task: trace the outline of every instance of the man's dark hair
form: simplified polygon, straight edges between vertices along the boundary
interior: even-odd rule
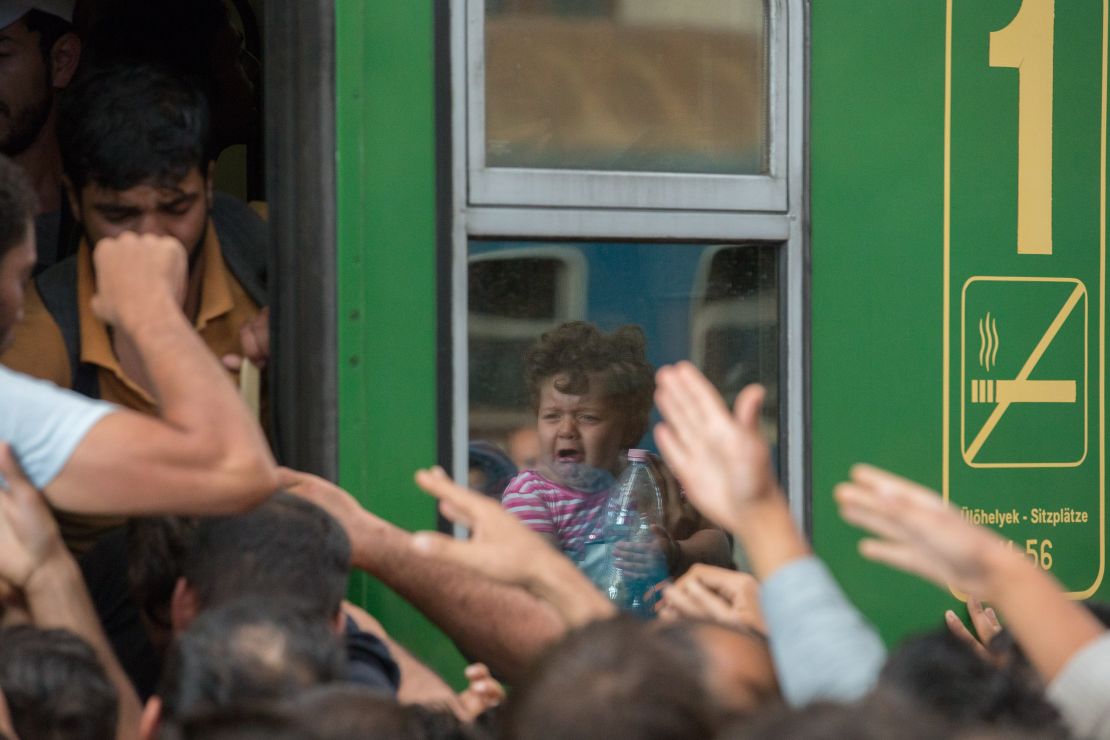
[[[247,513],[201,520],[182,572],[195,592],[202,610],[245,595],[272,598],[296,599],[311,613],[325,619],[335,618],[344,597],[350,560],[350,543],[344,530],[332,516],[316,505],[282,491]]]
[[[209,109],[204,94],[185,79],[149,65],[114,65],[87,70],[62,94],[59,108],[58,135],[65,173],[78,191],[91,181],[108,189],[122,191],[143,183],[166,187],[175,187],[194,167],[205,175],[208,162],[207,151],[210,123]]]
[[[294,604],[268,599],[251,598],[229,603],[203,613],[180,635],[168,654],[157,693],[162,700],[163,716],[170,720],[178,720],[238,705],[289,698],[312,686],[342,679],[346,672],[345,656],[337,636],[315,616],[306,614]]]
[[[4,258],[8,252],[24,242],[27,238],[35,211],[36,197],[23,170],[10,159],[0,153],[0,259]]]
[[[514,693],[505,718],[506,736],[526,740],[532,738],[554,740],[675,740],[693,737],[712,737],[723,718],[702,679],[698,651],[692,646],[685,650],[676,649],[674,642],[657,640],[643,622],[630,617],[620,617],[584,626],[550,648],[529,671]]]
[[[646,359],[646,339],[642,328],[626,324],[607,334],[590,322],[574,321],[565,323],[544,334],[525,353],[525,374],[534,409],[538,406],[543,383],[560,375],[555,387],[561,393],[581,395],[593,390],[614,404],[629,426],[623,443],[631,447],[647,430],[655,387],[654,368]],[[603,384],[600,389],[590,389],[590,374],[596,374]]]
[[[197,518],[166,516],[131,519],[127,526],[128,576],[132,597],[142,614],[153,626],[166,630],[171,630],[170,607],[177,580],[183,575],[184,561],[192,545],[198,524]]]
[[[15,731],[19,737],[38,740],[113,740],[117,731],[118,695],[91,647],[70,631],[58,629],[44,630],[24,625],[0,630],[0,687],[8,703]]]
[[[946,628],[908,639],[889,658],[880,675],[880,685],[928,708],[959,726],[987,725],[1038,729],[1046,733],[1065,735],[1058,712],[1048,701],[1040,686],[1027,681],[1025,672],[998,666],[984,659]]]
[[[63,36],[74,31],[73,25],[59,16],[39,10],[32,10],[23,15],[23,22],[29,32],[40,34],[39,44],[41,53],[46,64],[48,77],[51,73],[51,54],[54,44]]]

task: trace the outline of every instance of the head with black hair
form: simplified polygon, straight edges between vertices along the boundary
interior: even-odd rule
[[[172,639],[173,625],[170,612],[173,595],[179,579],[183,576],[184,561],[191,547],[199,521],[190,517],[165,516],[130,519],[127,524],[128,578],[132,599],[138,607],[144,628],[156,650],[164,650]]]
[[[118,695],[91,647],[73,633],[60,629],[42,630],[27,625],[0,629],[0,684],[11,713],[13,728],[19,737],[40,740],[110,740],[115,737],[118,708]]]
[[[551,647],[516,688],[505,717],[506,736],[524,740],[543,738],[549,740],[675,740],[696,737],[711,737],[728,715],[716,702],[704,681],[700,654],[693,642],[680,646],[681,638],[656,639],[646,623],[628,616],[588,624]]]
[[[322,740],[309,731],[298,718],[275,707],[263,705],[244,707],[237,706],[185,718],[179,721],[169,721],[159,728],[157,740]]]
[[[202,611],[243,596],[254,595],[260,599],[281,598],[298,601],[310,613],[324,622],[335,623],[345,593],[350,559],[350,542],[341,525],[323,509],[305,500],[281,491],[251,511],[235,515],[204,519],[200,521],[183,566],[185,592],[178,601],[195,601],[194,606],[175,604],[175,628],[188,621],[188,611]]]
[[[646,338],[641,328],[627,324],[607,334],[590,322],[577,321],[566,323],[542,335],[525,355],[526,380],[537,416],[537,430],[540,441],[540,457],[546,467],[565,482],[576,475],[578,467],[619,473],[621,451],[635,445],[647,430],[654,391],[654,369],[646,358]]]
[[[22,170],[7,157],[0,155],[0,352],[11,342],[14,327],[21,317],[24,301],[24,292],[36,260],[36,252],[32,220],[35,208],[35,196]]]
[[[0,29],[0,47],[4,48],[0,60],[0,153],[15,157],[36,146],[54,147],[53,117],[57,91],[67,86],[76,71],[81,56],[81,44],[69,21],[57,15],[35,9],[26,12]],[[0,17],[10,11],[0,10]]]
[[[230,707],[293,697],[308,688],[344,678],[346,659],[338,637],[314,616],[304,612],[300,605],[278,599],[243,598],[203,613],[180,635],[168,653],[157,692],[157,700],[151,702],[144,716],[144,726],[149,730],[160,721],[176,721]]]
[[[1010,665],[998,665],[985,659],[945,628],[906,640],[888,660],[881,673],[879,683],[889,692],[897,693],[930,709],[958,726],[990,725],[1042,730],[1047,734],[1064,732],[1058,712],[1047,699],[1039,682],[1031,681],[1028,673]]]
[[[59,108],[58,135],[71,209],[84,228],[86,238],[92,247],[102,238],[118,236],[126,231],[176,237],[191,254],[195,254],[205,234],[212,195],[212,172],[206,152],[209,134],[209,113],[204,94],[181,77],[149,65],[118,65],[87,70],[66,92]]]

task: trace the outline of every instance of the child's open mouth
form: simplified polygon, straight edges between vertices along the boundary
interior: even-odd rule
[[[556,455],[556,461],[566,463],[579,463],[583,461],[583,453],[577,449],[565,448],[557,450]]]

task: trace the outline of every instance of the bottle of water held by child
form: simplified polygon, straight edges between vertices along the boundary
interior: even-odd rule
[[[652,529],[653,525],[663,526],[663,505],[661,491],[649,467],[647,450],[630,449],[627,454],[629,463],[612,488],[606,510],[602,536],[608,547],[608,565],[602,590],[611,601],[622,610],[647,617],[652,615],[653,604],[647,593],[654,585],[666,577],[666,564]]]

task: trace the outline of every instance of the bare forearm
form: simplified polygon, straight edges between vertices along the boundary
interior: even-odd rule
[[[463,651],[488,665],[494,673],[509,681],[517,679],[541,651],[565,632],[563,621],[553,608],[523,590],[487,579],[463,567],[421,555],[412,548],[410,534],[367,512],[361,512],[356,523],[352,521],[351,534],[354,566],[370,573],[414,605],[450,637]]]
[[[1047,682],[1052,680],[1072,657],[1088,644],[1104,634],[1105,629],[1089,610],[1066,597],[1056,580],[1030,563],[1018,553],[999,547],[996,552],[985,554],[986,566],[991,574],[984,598],[991,603],[1004,615],[1008,627],[1031,661]]]
[[[141,705],[129,679],[119,663],[102,629],[76,562],[67,554],[62,554],[40,567],[25,587],[25,595],[35,626],[46,629],[66,629],[84,639],[94,650],[109,679],[116,688],[119,695],[119,714],[117,728],[117,738],[138,738]]]
[[[260,427],[238,395],[224,370],[169,297],[160,311],[150,311],[139,317],[125,319],[121,329],[137,349],[145,371],[154,387],[163,421],[177,431],[184,450],[195,453],[205,463],[216,463],[225,470],[251,477],[274,477],[274,464]]]

